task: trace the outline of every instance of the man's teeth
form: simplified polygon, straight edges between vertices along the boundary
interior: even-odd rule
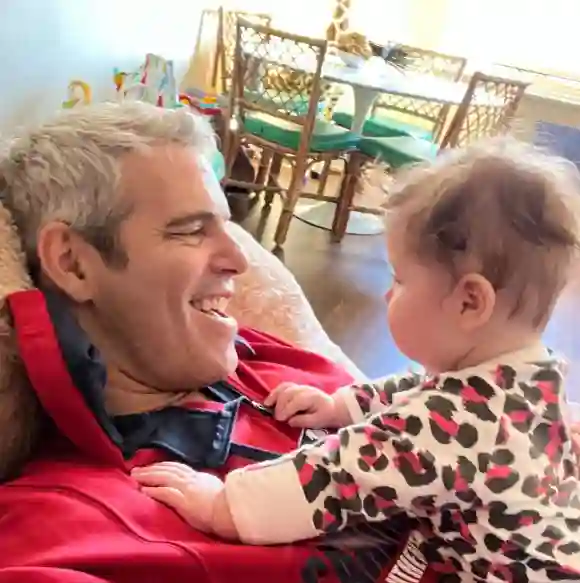
[[[228,299],[224,297],[216,297],[212,298],[208,298],[201,300],[197,300],[192,302],[192,306],[196,309],[203,312],[213,312],[224,313],[227,307],[228,303]]]

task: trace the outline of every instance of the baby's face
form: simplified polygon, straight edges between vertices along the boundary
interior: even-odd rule
[[[457,321],[446,300],[452,290],[453,281],[450,275],[440,268],[427,266],[406,248],[403,226],[392,226],[387,236],[387,244],[389,259],[393,274],[392,284],[386,295],[388,310],[388,322],[391,334],[399,350],[409,358],[425,367],[428,372],[435,373],[450,370],[461,357],[461,353],[464,349],[462,332],[457,325]]]

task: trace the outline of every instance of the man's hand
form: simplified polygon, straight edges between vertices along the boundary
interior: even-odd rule
[[[214,534],[226,539],[238,539],[238,535],[228,506],[223,483],[219,478],[210,474],[195,471],[187,466],[176,462],[164,462],[147,467],[135,468],[130,475],[142,486],[143,492],[158,501],[171,507],[194,528],[207,533]]]
[[[286,383],[278,386],[269,394],[264,403],[267,407],[274,407],[274,415],[276,420],[286,422],[291,426],[296,427],[315,429],[340,427],[346,425],[350,422],[350,416],[344,405],[331,396],[316,388],[309,386]]]

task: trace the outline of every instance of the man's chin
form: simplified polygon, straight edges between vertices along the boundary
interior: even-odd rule
[[[206,385],[225,380],[237,370],[239,360],[235,344],[233,341],[229,347],[221,354],[217,358],[213,358],[213,364],[205,370],[208,372],[204,376],[208,379],[205,383]],[[208,359],[207,364],[209,365],[210,361]]]
[[[236,370],[238,366],[239,359],[235,343],[235,341],[229,348],[227,352],[226,357],[224,364],[224,368],[225,378],[233,374]]]

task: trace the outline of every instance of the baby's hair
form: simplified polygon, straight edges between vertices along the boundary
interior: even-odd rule
[[[474,269],[489,280],[495,290],[509,301],[512,316],[525,313],[531,317],[534,326],[543,326],[549,317],[557,299],[567,282],[580,245],[579,225],[577,208],[580,203],[580,174],[572,163],[511,138],[502,137],[484,141],[467,148],[442,153],[432,165],[413,167],[406,176],[400,176],[390,190],[385,204],[387,223],[393,213],[404,220],[409,244],[420,260],[435,261],[457,276]]]

